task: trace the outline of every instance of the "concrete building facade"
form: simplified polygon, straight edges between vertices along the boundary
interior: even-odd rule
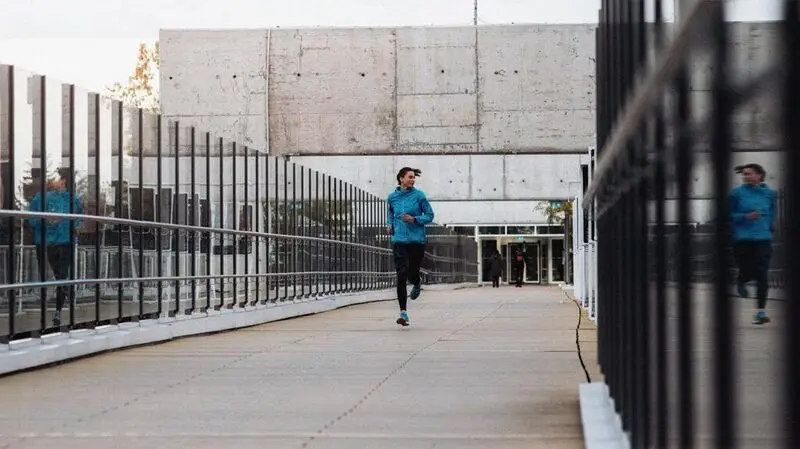
[[[396,169],[407,165],[423,169],[420,185],[429,195],[443,223],[525,223],[544,220],[533,208],[535,201],[565,199],[574,195],[579,179],[579,162],[594,139],[594,25],[514,25],[481,27],[227,30],[161,31],[161,83],[163,112],[168,118],[195,125],[317,169],[325,169],[378,195],[385,195],[393,186]]]

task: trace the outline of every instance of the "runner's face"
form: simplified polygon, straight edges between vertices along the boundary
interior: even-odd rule
[[[757,185],[763,181],[763,177],[754,170],[750,168],[747,168],[742,171],[742,178],[744,183],[752,185]]]
[[[401,186],[404,188],[410,188],[414,186],[415,184],[415,173],[412,171],[408,171],[401,179]]]

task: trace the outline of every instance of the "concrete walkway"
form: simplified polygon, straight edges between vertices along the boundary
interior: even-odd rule
[[[394,322],[397,310],[395,302],[373,303],[217,335],[189,338],[154,346],[120,351],[37,371],[0,378],[0,449],[176,448],[405,448],[473,449],[482,448],[583,448],[577,386],[586,379],[576,348],[577,308],[558,287],[484,288],[428,292],[410,305],[411,328],[400,328]],[[582,330],[582,353],[587,366],[596,367],[594,331]]]

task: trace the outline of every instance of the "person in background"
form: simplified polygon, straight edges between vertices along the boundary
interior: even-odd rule
[[[516,281],[515,286],[517,288],[522,288],[523,284],[524,269],[525,267],[524,253],[522,251],[518,251],[513,262],[514,273],[514,277]]]
[[[500,288],[500,279],[504,270],[502,257],[499,252],[495,249],[491,256],[489,258],[490,274],[492,281],[493,288]]]
[[[766,175],[764,168],[756,163],[736,167],[736,172],[741,174],[743,183],[730,192],[729,199],[732,227],[732,234],[734,257],[739,270],[737,281],[737,289],[740,296],[744,298],[749,297],[747,283],[752,280],[756,280],[756,309],[753,319],[753,324],[761,325],[771,321],[765,312],[768,290],[768,274],[772,253],[772,243],[775,227],[777,194],[764,182]]]
[[[402,326],[408,326],[410,322],[407,312],[407,282],[412,283],[411,299],[415,301],[419,297],[421,290],[420,268],[424,257],[427,240],[425,226],[434,220],[434,212],[424,192],[414,188],[416,177],[421,175],[421,170],[403,166],[396,176],[398,187],[389,194],[387,201],[387,231],[391,236],[393,247],[393,255],[397,276],[397,294],[400,310],[400,315],[396,322]]]
[[[56,280],[68,280],[73,266],[72,244],[77,244],[76,237],[70,230],[70,219],[45,219],[33,218],[29,220],[32,227],[34,243],[36,247],[37,257],[40,261],[44,258],[49,266]],[[47,213],[70,214],[70,194],[67,190],[65,181],[61,176],[57,175],[48,182],[48,189],[45,196]],[[54,326],[59,326],[61,322],[61,312],[70,290],[67,286],[57,286],[56,309],[53,319]],[[41,191],[35,195],[30,204],[29,211],[44,212]],[[73,214],[83,214],[83,208],[81,200],[76,193],[74,199]],[[81,225],[81,220],[76,220],[72,229],[77,230]],[[47,277],[46,269],[40,275],[40,280],[45,281]],[[42,241],[42,230],[44,220],[44,241]]]

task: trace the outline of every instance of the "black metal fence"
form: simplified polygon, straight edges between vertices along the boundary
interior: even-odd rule
[[[0,66],[0,311],[0,340],[5,341],[57,331],[146,319],[317,298],[334,294],[391,288],[395,281],[387,233],[385,200],[337,178],[161,117],[11,66]],[[423,266],[424,283],[453,283],[477,280],[477,253],[473,239],[431,224],[428,253]]]
[[[599,362],[623,428],[632,448],[800,448],[800,360],[793,349],[800,341],[800,327],[793,322],[800,314],[800,302],[796,301],[800,276],[793,252],[800,238],[798,169],[800,164],[800,26],[797,0],[783,1],[784,17],[780,22],[749,24],[724,22],[728,2],[700,0],[681,12],[677,26],[664,24],[662,0],[603,0],[597,36],[598,164],[583,201],[594,225],[587,228],[597,240]],[[751,323],[754,303],[732,295],[731,243],[728,195],[737,182],[734,165],[757,161],[767,168],[769,184],[785,190],[783,216],[771,268],[780,275],[786,301],[770,301],[767,308],[773,321],[761,327]]]

